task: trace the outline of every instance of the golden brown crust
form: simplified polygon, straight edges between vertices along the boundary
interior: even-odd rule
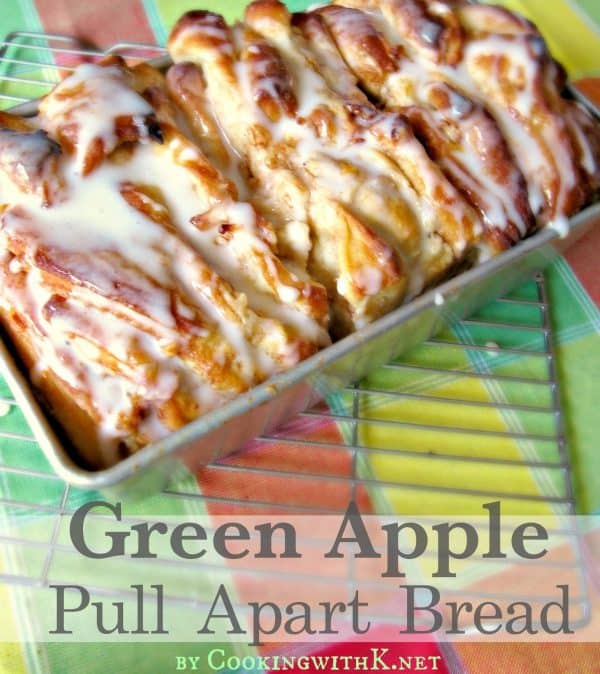
[[[403,0],[387,2],[386,0],[345,0],[333,4],[360,10],[386,10],[394,26],[401,34],[408,48],[416,53],[433,62],[452,66],[458,64],[462,58],[463,38],[463,28],[456,13],[452,11],[453,3],[443,2],[430,2],[430,0]]]
[[[35,127],[27,119],[4,111],[0,111],[0,128],[21,132],[34,131]]]
[[[441,167],[448,178],[481,214],[484,227],[483,242],[494,251],[502,250],[518,240],[533,228],[534,220],[528,204],[526,184],[496,123],[483,107],[444,82],[415,75],[414,64],[402,48],[392,46],[374,24],[370,16],[355,9],[332,5],[317,10],[328,26],[330,35],[361,87],[369,92],[370,96],[390,110],[398,110],[409,123],[428,153]],[[496,188],[490,193],[487,188],[493,184]],[[496,222],[499,214],[504,216],[502,221]],[[504,195],[499,204],[498,194]],[[311,39],[311,48],[317,47]]]
[[[492,116],[527,182],[530,206],[539,224],[568,217],[590,201],[598,183],[598,161],[591,160],[596,142],[594,132],[574,109],[575,104],[562,95],[566,75],[549,54],[543,39],[533,24],[503,8],[461,1],[340,0],[339,7],[319,9],[320,14],[342,17],[347,5],[357,10],[368,10],[361,21],[374,24],[400,62],[408,62],[426,70],[433,79],[444,82],[462,96],[472,99],[481,110],[484,106]],[[403,91],[404,105],[422,104],[406,76]],[[351,23],[338,21],[338,34],[345,26],[360,25],[359,19]],[[425,114],[417,117],[421,127],[427,122]],[[493,239],[504,233],[493,230],[489,231]],[[364,79],[377,83],[365,72]],[[387,101],[390,94],[389,87],[383,99]],[[521,235],[529,230],[519,226]],[[522,203],[522,198],[516,198],[514,204]],[[435,127],[428,135],[433,138]],[[514,230],[514,220],[508,229]]]
[[[146,136],[161,141],[159,124],[154,112],[149,112],[138,119],[135,114],[119,114],[119,111],[102,110],[102,114],[112,116],[111,142],[107,145],[107,139],[97,135],[90,139],[82,137],[81,117],[90,115],[101,104],[108,106],[106,91],[97,89],[95,81],[90,82],[86,77],[78,78],[69,77],[64,80],[47,96],[42,99],[39,106],[38,122],[60,145],[67,154],[72,155],[79,154],[82,174],[87,175],[100,165],[102,161],[120,145],[139,141]],[[93,76],[99,81],[104,81],[114,89],[116,100],[125,92],[131,89],[134,79],[133,72],[123,66],[123,58],[111,55],[98,65],[106,71],[103,76]]]
[[[39,123],[50,128],[54,141],[42,130],[30,131],[6,118],[12,129],[0,129],[1,262],[1,322],[11,334],[24,332],[16,344],[27,368],[37,367],[34,383],[87,461],[97,467],[108,465],[265,379],[270,373],[290,367],[326,344],[329,312],[325,288],[287,268],[278,257],[272,225],[249,204],[238,202],[236,189],[178,129],[164,78],[144,68],[134,73],[114,59],[84,72],[85,86],[67,80],[43,101]],[[122,110],[129,105],[137,111],[128,117],[135,134],[124,131]],[[102,220],[103,199],[111,201],[113,222]],[[151,118],[156,128],[152,136],[139,123]],[[115,101],[106,99],[118,79]],[[76,163],[83,143],[83,165]],[[64,235],[56,236],[64,222]]]
[[[235,160],[229,153],[224,142],[217,122],[213,115],[208,101],[205,94],[205,85],[203,76],[201,71],[195,64],[182,62],[169,68],[166,81],[169,93],[179,108],[183,113],[194,140],[213,163],[223,171],[230,169]]]
[[[347,66],[332,37],[324,17],[317,12],[301,12],[292,14],[291,25],[301,33],[308,44],[319,70],[324,76],[330,86],[346,100],[358,103],[368,103],[368,98],[358,86],[358,79]]]
[[[68,434],[69,439],[79,455],[90,468],[103,468],[102,458],[103,453],[100,444],[96,439],[98,419],[85,396],[75,390],[59,377],[47,371],[43,373],[36,383],[36,388],[43,398],[43,402],[51,414]],[[17,353],[26,372],[33,372],[40,356],[36,349],[26,322],[18,313],[0,306],[0,322]]]
[[[375,28],[364,13],[357,10],[333,5],[329,5],[317,10],[317,15],[322,17],[329,30],[331,37],[337,42],[336,46],[341,49],[347,64],[353,69],[358,79],[372,95],[377,95],[389,74],[395,72],[398,68],[395,54],[383,37]],[[352,49],[344,49],[343,45],[352,45]]]
[[[318,98],[319,102],[306,120],[320,140],[327,141],[326,146],[338,148],[346,143],[359,149],[338,164],[352,166],[354,171],[368,181],[371,176],[361,171],[361,165],[368,162],[380,183],[390,179],[388,201],[418,202],[419,207],[434,213],[433,219],[425,224],[424,231],[414,230],[415,222],[424,223],[424,217],[415,218],[407,209],[401,209],[402,220],[392,220],[392,232],[387,221],[391,215],[388,208],[384,217],[372,218],[369,223],[378,235],[384,235],[386,240],[401,245],[392,249],[403,261],[405,274],[410,274],[415,266],[423,267],[413,278],[422,274],[425,284],[438,278],[466,252],[472,240],[477,217],[460,195],[448,182],[414,137],[410,128],[395,114],[378,111],[369,103],[348,103],[325,77]],[[290,26],[291,18],[287,10],[283,11],[276,0],[261,0],[262,11],[259,19],[245,19],[263,38],[272,40],[284,56],[295,80],[299,80],[304,69],[316,69],[308,44],[294,33]],[[375,198],[380,192],[371,179],[370,187],[361,191],[361,198],[350,199],[345,205],[356,214],[360,209],[359,202],[364,198]],[[426,237],[435,238],[440,242],[432,247],[422,241]],[[381,59],[387,64],[382,52]]]
[[[177,25],[171,37],[172,51],[186,61],[194,60],[203,70],[203,80],[226,95],[221,106],[213,97],[210,103],[236,150],[248,164],[258,187],[257,199],[267,213],[273,212],[281,223],[277,229],[279,249],[297,263],[303,265],[327,287],[335,305],[339,304],[336,315],[345,315],[345,325],[352,325],[355,316],[358,320],[367,319],[359,314],[369,305],[364,299],[365,289],[356,282],[356,271],[365,260],[360,258],[360,252],[369,249],[375,236],[372,231],[354,218],[324,190],[319,190],[311,172],[298,170],[294,156],[294,142],[286,139],[274,140],[269,124],[285,120],[294,121],[297,105],[295,93],[290,89],[292,78],[278,51],[250,27],[236,28],[236,51],[231,33],[224,23],[211,15],[201,14],[194,23],[188,15],[183,19],[184,32]],[[387,287],[390,283],[396,287],[396,296],[399,302],[404,284],[397,266],[381,268],[382,281]],[[250,16],[257,20],[290,17],[276,6],[274,15],[268,2],[249,9]],[[338,232],[342,241],[347,238],[349,229],[357,247],[339,246],[339,255],[321,244],[325,238],[330,238],[330,245],[336,241],[331,232]],[[253,101],[246,100],[235,72],[235,57],[247,74]],[[325,110],[315,110],[303,123],[305,128],[323,125]],[[261,122],[244,113],[253,103],[265,120]],[[327,220],[315,215],[325,210],[334,220],[326,232]],[[303,232],[308,226],[312,227],[312,246]],[[192,80],[196,75],[188,69],[187,86],[193,86]],[[338,300],[338,278],[344,299]],[[311,245],[311,251],[307,258],[306,244]]]
[[[472,36],[490,33],[509,36],[526,35],[540,36],[539,32],[533,23],[525,18],[500,6],[464,2],[459,2],[453,8],[460,24],[465,32]]]
[[[445,273],[468,252],[479,218],[430,158],[398,114],[378,112],[358,89],[330,38],[318,42],[320,36],[327,38],[328,28],[319,13],[291,17],[285,6],[274,0],[261,0],[246,7],[245,24],[229,29],[221,19],[203,14],[194,21],[188,14],[170,36],[169,47],[176,60],[195,62],[202,70],[206,93],[214,113],[231,142],[249,166],[258,187],[259,204],[269,212],[274,211],[281,250],[289,250],[286,223],[300,221],[310,226],[312,243],[306,268],[328,287],[342,331],[374,318],[378,310],[384,311]],[[347,260],[337,259],[320,242],[329,240],[331,246],[350,227],[350,238],[364,243],[346,251]],[[377,241],[395,266],[378,265],[364,252]],[[321,48],[311,52],[310,39]]]
[[[49,138],[43,130],[30,130],[31,127],[14,124],[12,128],[0,128],[0,170],[12,183],[19,190],[37,197],[40,202],[47,206],[51,205],[60,186],[60,180],[57,175],[57,168],[61,151],[60,146]]]

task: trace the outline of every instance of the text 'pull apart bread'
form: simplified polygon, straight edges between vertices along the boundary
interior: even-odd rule
[[[176,429],[329,344],[326,289],[287,268],[278,255],[273,227],[250,203],[238,201],[237,190],[175,126],[162,75],[145,65],[129,71],[118,59],[100,65],[83,64],[41,101],[38,117],[27,121],[5,114],[0,115],[1,318],[34,382],[56,417],[90,465],[105,466]]]

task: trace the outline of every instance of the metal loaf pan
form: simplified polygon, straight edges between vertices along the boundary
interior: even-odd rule
[[[86,470],[76,463],[75,455],[61,439],[63,435],[52,420],[43,410],[4,335],[0,334],[0,368],[42,449],[56,473],[69,484],[82,488],[98,490],[110,495],[147,496],[164,487],[169,479],[184,466],[192,471],[238,450],[255,437],[270,431],[338,389],[358,380],[374,368],[387,362],[436,333],[446,323],[466,317],[480,307],[514,288],[548,265],[567,248],[600,221],[600,203],[596,203],[570,219],[569,235],[562,240],[552,228],[543,229],[509,250],[451,279],[313,356],[286,372],[279,374],[216,410],[208,413],[159,442],[150,445],[110,468],[97,471]],[[10,112],[33,116],[37,111],[37,101],[16,106]],[[149,62],[163,69],[168,65],[168,59],[160,58]],[[596,116],[599,110],[588,105]]]

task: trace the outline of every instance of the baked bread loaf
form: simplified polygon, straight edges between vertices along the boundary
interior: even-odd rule
[[[313,13],[296,15],[295,23],[307,38],[313,50],[318,53],[329,42],[331,50],[338,49],[343,60],[331,73],[331,85],[337,87],[339,69],[347,69],[346,81],[358,92],[364,91],[379,105],[388,110],[400,111],[428,152],[450,180],[480,214],[485,231],[483,239],[491,249],[492,254],[508,247],[530,232],[536,224],[529,205],[525,180],[495,120],[481,104],[419,66],[397,43],[390,43],[376,27],[377,22],[369,15],[356,9],[331,4]]]
[[[41,101],[38,116],[29,120],[0,111],[0,322],[50,409],[89,466],[106,467],[187,423],[371,321],[465,267],[500,252],[543,225],[565,230],[568,218],[595,199],[600,189],[600,126],[564,92],[565,76],[533,25],[503,9],[456,0],[345,0],[294,15],[278,0],[258,0],[247,7],[243,22],[230,26],[218,14],[202,11],[187,12],[176,24],[167,43],[174,63],[164,74],[144,63],[131,69],[118,57],[80,66]]]
[[[169,120],[161,75],[153,72],[146,99],[135,90],[136,84],[147,84],[148,70],[133,71],[114,61],[103,65],[83,65],[41,101],[39,116],[29,123],[5,114],[0,119],[1,286],[0,315],[37,388],[90,465],[108,465],[142,446],[156,440],[279,371],[290,367],[328,343],[328,307],[325,288],[290,271],[277,255],[273,228],[250,203],[238,201],[236,189]],[[154,110],[150,101],[164,102]]]
[[[282,3],[265,0],[248,5],[244,23],[229,27],[220,16],[206,12],[192,12],[183,17],[171,33],[169,49],[174,61],[197,64],[201,72],[177,70],[175,97],[186,107],[182,89],[199,89],[255,185],[255,200],[274,222],[281,249],[327,287],[332,304],[334,328],[338,335],[354,330],[447,275],[474,248],[481,225],[479,215],[451,183],[416,138],[408,122],[397,113],[379,110],[363,97],[347,98],[329,85],[326,68],[312,54],[306,38],[292,26],[291,15]]]
[[[529,205],[539,225],[550,224],[560,230],[566,228],[566,219],[591,200],[600,187],[600,166],[598,162],[599,130],[578,103],[563,95],[566,79],[565,72],[551,56],[541,35],[532,23],[501,7],[453,0],[335,0],[335,6],[319,10],[361,84],[386,105],[408,107],[408,115],[430,148],[440,143],[439,136],[448,120],[448,111],[455,120],[469,119],[484,110],[495,120],[518,167],[526,179]],[[496,133],[488,122],[476,123],[477,143],[469,148],[461,169],[471,168],[469,180],[479,175],[484,179],[482,187],[488,198],[495,192],[501,196],[507,211],[507,221],[521,230],[529,223],[519,187],[515,190],[516,175],[507,173],[504,149],[492,153],[487,167],[484,162],[489,148],[493,149]],[[361,65],[356,44],[378,44],[371,52],[390,54],[390,62],[367,57],[368,66]],[[438,118],[410,108],[414,105],[437,110]],[[464,142],[469,123],[463,126],[460,143]],[[440,105],[449,109],[440,119]],[[447,157],[453,153],[446,150],[441,153]]]
[[[249,184],[258,207],[272,219],[281,250],[327,287],[332,306],[334,335],[346,334],[462,267],[504,250],[546,223],[565,232],[567,218],[593,199],[600,185],[598,126],[576,102],[562,95],[566,78],[533,25],[504,9],[468,3],[419,0],[337,0],[334,4],[291,15],[279,0],[257,0],[247,7],[243,22],[229,27],[221,16],[205,11],[188,12],[174,27],[167,46],[176,64],[168,74],[169,88],[203,144],[219,136],[218,148],[205,147],[217,163],[224,160]],[[348,234],[353,242],[349,256],[341,243]],[[378,249],[379,263],[364,252]],[[336,258],[329,243],[338,241]]]

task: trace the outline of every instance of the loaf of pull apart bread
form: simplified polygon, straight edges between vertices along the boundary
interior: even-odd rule
[[[161,74],[129,70],[120,62],[100,65],[83,65],[40,103],[39,115],[29,122],[5,115],[1,116],[0,149],[2,220],[2,322],[51,410],[91,465],[106,465],[177,428],[329,344],[326,289],[288,267],[278,255],[274,228],[250,203],[239,200],[237,190],[175,126]]]
[[[565,230],[567,219],[596,197],[600,188],[600,133],[597,122],[565,93],[565,76],[533,24],[503,9],[455,0],[345,0],[293,15],[278,0],[258,0],[247,7],[243,21],[229,26],[220,15],[198,9],[180,17],[167,44],[174,64],[164,73],[144,64],[129,68],[119,57],[80,66],[40,102],[38,116],[27,119],[0,112],[0,319],[37,389],[89,466],[106,466],[156,440],[349,333],[370,322],[461,269],[503,251],[543,225]]]
[[[564,231],[568,217],[592,200],[600,185],[598,126],[576,102],[563,95],[565,77],[533,25],[503,9],[457,1],[399,0],[345,0],[293,15],[278,0],[258,0],[247,7],[243,21],[229,27],[221,16],[205,11],[191,11],[180,19],[169,38],[169,51],[175,63],[167,77],[170,94],[183,111],[198,142],[214,160],[232,165],[250,186],[257,206],[273,222],[280,248],[327,288],[331,304],[333,336],[350,332],[468,264],[503,251],[545,223]]]

